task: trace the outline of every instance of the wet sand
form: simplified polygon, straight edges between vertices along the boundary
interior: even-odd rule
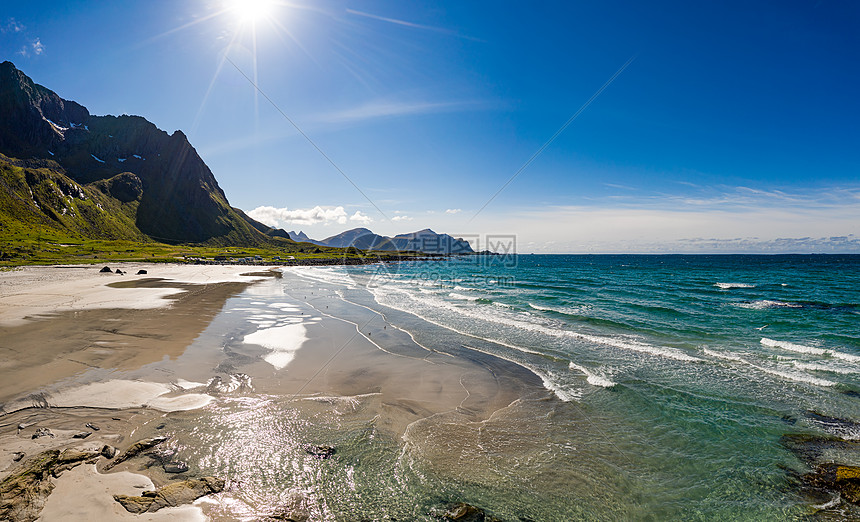
[[[547,395],[538,378],[518,365],[460,347],[451,348],[458,356],[426,349],[371,309],[358,321],[329,313],[326,307],[293,297],[284,297],[293,323],[301,324],[302,337],[285,349],[288,329],[276,330],[271,346],[224,337],[235,325],[219,314],[226,302],[246,289],[252,300],[256,286],[247,287],[270,273],[241,276],[247,267],[147,267],[148,275],[135,277],[92,273],[99,268],[48,268],[0,274],[0,398],[5,414],[0,415],[0,480],[16,469],[15,452],[31,456],[48,448],[90,448],[108,444],[124,449],[136,440],[161,434],[165,420],[171,435],[179,438],[193,431],[201,415],[194,410],[216,400],[250,396],[279,400],[283,407],[333,417],[341,407],[354,409],[359,402],[366,403],[375,426],[394,440],[409,442],[409,433],[425,434],[435,426],[478,426],[525,395]],[[129,461],[103,475],[104,459],[95,467],[86,464],[62,474],[42,513],[70,520],[127,515],[110,496],[117,493],[132,494],[175,479],[156,466]],[[173,516],[190,520],[202,519],[203,511],[196,507],[177,511]],[[51,429],[55,437],[30,438],[40,426]],[[92,432],[86,439],[71,438],[82,431]],[[89,491],[86,497],[74,496],[82,487]],[[65,297],[52,301],[62,285]],[[87,422],[101,427],[97,432],[86,427]],[[218,509],[205,510],[219,519]]]
[[[0,380],[0,404],[8,403],[23,392],[37,393],[41,388],[87,371],[98,373],[132,369],[164,359],[176,358],[208,324],[227,298],[240,292],[246,285],[242,283],[219,283],[203,286],[160,281],[160,284],[185,290],[181,293],[168,296],[170,307],[139,310],[108,309],[59,312],[24,325],[0,328],[0,372],[10,378]],[[118,294],[123,289],[114,289]]]

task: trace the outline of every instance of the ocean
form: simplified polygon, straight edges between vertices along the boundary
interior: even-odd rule
[[[251,515],[286,504],[299,507],[318,520],[430,520],[447,502],[468,502],[503,520],[793,520],[811,515],[849,517],[857,513],[833,496],[803,488],[799,477],[816,464],[786,441],[798,436],[860,441],[860,256],[818,255],[520,255],[516,256],[470,256],[440,260],[344,267],[284,268],[284,277],[259,284],[230,302],[194,345],[215,345],[234,356],[256,342],[271,349],[269,365],[289,375],[291,354],[311,349],[290,337],[285,351],[257,339],[272,338],[287,313],[308,321],[308,333],[319,316],[339,320],[395,361],[467,360],[505,382],[491,393],[475,372],[460,369],[464,401],[450,411],[422,414],[420,401],[411,402],[402,427],[382,426],[380,418],[393,404],[380,389],[355,384],[356,394],[314,396],[302,388],[291,394],[259,393],[223,399],[203,412],[177,414],[177,431],[194,433],[183,451],[202,469],[251,486],[212,513]],[[821,461],[860,465],[860,453],[841,447],[815,456]],[[334,459],[312,459],[300,446],[306,441],[320,441],[338,448]],[[345,354],[334,351],[319,360],[319,371],[298,376],[312,380]],[[420,373],[408,376],[417,388],[424,380]],[[514,399],[484,407],[509,392]],[[278,305],[287,296],[303,306]],[[362,377],[343,375],[341,385]],[[384,371],[399,372],[396,362]],[[303,398],[303,408],[290,407]]]

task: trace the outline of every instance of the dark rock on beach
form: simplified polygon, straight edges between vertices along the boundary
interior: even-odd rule
[[[14,471],[0,483],[0,520],[18,522],[31,522],[36,520],[48,496],[55,487],[50,477],[57,477],[63,472],[85,462],[95,462],[99,456],[99,452],[82,451],[67,449],[62,452],[58,450],[49,450],[41,453],[25,461],[20,468]]]
[[[91,432],[81,432],[76,434],[75,435],[74,433],[73,438],[78,439],[84,439],[88,437],[93,433]]]
[[[18,462],[22,460],[25,455],[25,453],[23,452],[15,452],[12,457],[14,462]]]
[[[441,520],[463,522],[503,522],[499,519],[488,515],[481,509],[466,503],[461,502],[450,506],[441,516]]]
[[[831,435],[797,434],[787,434],[782,436],[780,441],[782,445],[791,451],[806,463],[813,466],[819,463],[819,459],[827,450],[860,450],[860,441],[845,440]]]
[[[147,274],[147,270],[142,269],[138,271],[136,275],[145,275]]]
[[[192,502],[198,498],[206,495],[223,491],[225,484],[224,480],[213,477],[205,477],[198,479],[193,479],[169,484],[154,491],[145,492],[140,496],[114,495],[114,499],[122,505],[128,512],[136,514],[147,512],[154,512],[165,507],[173,507]]]
[[[316,446],[310,446],[305,449],[307,453],[321,459],[328,459],[336,453],[336,449],[334,447],[325,445],[320,445]]]
[[[854,504],[860,504],[860,467],[835,464],[832,463],[820,465],[811,473],[804,475],[803,480],[810,486],[836,492],[845,500]]]
[[[139,454],[144,451],[156,446],[166,441],[169,437],[156,437],[139,441],[131,446],[114,461],[108,464],[105,468],[106,471],[111,469],[120,463],[125,461]]]
[[[51,430],[45,427],[42,427],[37,429],[34,433],[31,438],[35,439],[48,436],[54,438],[55,436]]]
[[[174,462],[164,463],[163,468],[166,473],[183,473],[189,470],[188,464],[183,461],[176,461]]]
[[[857,439],[860,435],[860,423],[856,422],[852,420],[835,417],[823,414],[811,410],[804,413],[808,422],[817,428],[821,429],[827,433],[847,440]]]
[[[111,273],[114,271],[107,266],[105,266],[98,272],[103,273]]]
[[[118,451],[115,447],[109,445],[105,445],[100,449],[100,454],[107,459],[111,459],[115,457]]]

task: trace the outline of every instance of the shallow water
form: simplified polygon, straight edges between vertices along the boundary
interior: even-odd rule
[[[779,442],[786,433],[826,434],[828,429],[809,412],[860,420],[856,391],[860,391],[860,305],[856,292],[860,278],[860,259],[846,256],[518,256],[379,266],[288,269],[283,278],[258,284],[231,301],[181,358],[143,369],[207,383],[219,371],[223,382],[217,400],[202,410],[170,414],[167,429],[175,435],[172,443],[198,471],[228,477],[231,490],[207,509],[214,518],[248,518],[285,511],[303,511],[320,520],[433,519],[428,514],[452,501],[470,502],[505,520],[666,520],[792,520],[813,512],[785,469],[805,471],[804,464]],[[305,451],[315,445],[333,445],[338,453],[322,460]],[[251,387],[229,386],[230,375],[250,375]],[[860,433],[838,433],[844,438],[860,437]]]

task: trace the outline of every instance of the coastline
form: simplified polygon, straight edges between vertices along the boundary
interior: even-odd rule
[[[203,394],[177,394],[168,386],[131,380],[111,379],[111,375],[164,359],[175,358],[202,331],[230,297],[267,276],[243,276],[248,267],[206,267],[135,263],[114,265],[126,274],[99,273],[99,266],[26,267],[0,273],[0,333],[4,340],[0,349],[0,447],[0,480],[9,477],[20,465],[43,452],[56,449],[95,450],[106,445],[123,447],[140,425],[163,416],[166,411],[199,407],[209,402]],[[113,494],[137,494],[154,486],[147,475],[127,472],[115,476],[97,473],[90,463],[61,474],[45,506],[44,518],[81,519],[109,516],[113,519],[136,519],[111,498]],[[137,520],[202,519],[200,510],[191,506],[169,509]],[[38,428],[48,428],[50,435],[33,439]],[[143,269],[147,274],[132,275]]]
[[[50,449],[90,449],[107,444],[122,450],[138,440],[163,434],[177,441],[194,429],[201,415],[250,394],[254,397],[281,397],[282,408],[326,420],[365,409],[384,438],[411,446],[410,438],[430,427],[479,425],[528,394],[549,395],[534,375],[512,363],[462,347],[462,357],[426,349],[408,333],[389,324],[383,315],[367,308],[363,320],[327,312],[328,307],[294,294],[280,310],[303,324],[304,336],[287,349],[280,345],[286,326],[266,341],[240,343],[229,350],[212,352],[224,336],[214,321],[230,299],[254,300],[255,284],[272,274],[247,272],[250,267],[177,266],[121,265],[127,275],[97,274],[98,267],[29,268],[0,275],[0,331],[6,341],[0,349],[0,372],[13,377],[0,386],[4,415],[0,417],[0,479],[5,479],[17,468],[16,451],[29,457]],[[176,480],[151,462],[129,461],[117,467],[118,477],[103,473],[106,458],[94,465],[84,465],[61,474],[45,505],[45,515],[86,518],[126,512],[110,497],[115,494],[136,494]],[[222,494],[171,513],[186,520],[223,519]],[[49,428],[53,436],[31,439],[38,428]],[[312,511],[304,498],[295,512]],[[75,496],[82,482],[88,496]],[[141,267],[149,273],[139,276],[129,275]],[[92,433],[85,439],[73,438],[82,431]],[[248,385],[235,385],[245,375]],[[24,346],[39,346],[39,350],[23,350]],[[194,470],[179,477],[196,476]]]

